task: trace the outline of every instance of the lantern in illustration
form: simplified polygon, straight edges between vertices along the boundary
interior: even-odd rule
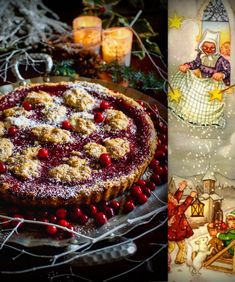
[[[205,204],[201,202],[197,197],[193,203],[192,202],[191,209],[191,217],[203,217],[204,215],[204,208]]]

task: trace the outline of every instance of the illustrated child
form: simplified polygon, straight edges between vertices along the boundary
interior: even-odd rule
[[[179,70],[182,72],[187,72],[187,70],[197,70],[197,74],[199,71],[202,78],[211,78],[217,81],[223,81],[226,85],[230,85],[230,63],[225,57],[220,54],[219,49],[219,33],[206,30],[203,35],[201,40],[198,46],[198,54],[195,60],[192,61],[179,66]],[[225,50],[225,45],[222,49]]]
[[[220,52],[223,57],[227,60],[230,61],[230,43],[231,42],[227,41],[223,43],[220,48]]]
[[[182,181],[179,185],[178,189],[173,196],[173,194],[168,192],[168,253],[172,253],[175,248],[176,243],[179,248],[175,259],[175,263],[180,264],[184,263],[185,261],[186,248],[185,239],[191,237],[193,234],[192,228],[190,226],[184,213],[191,204],[196,196],[198,192],[193,191],[187,197],[184,202],[180,204],[179,202],[183,194],[184,189],[187,187],[187,181]]]

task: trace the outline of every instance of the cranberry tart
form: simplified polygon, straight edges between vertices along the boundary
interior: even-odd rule
[[[45,206],[54,207],[75,204],[88,204],[110,199],[119,195],[129,188],[141,176],[152,159],[155,151],[157,138],[153,123],[140,105],[132,99],[108,89],[98,84],[85,82],[54,83],[36,84],[18,88],[0,99],[0,197],[5,200],[24,205]]]

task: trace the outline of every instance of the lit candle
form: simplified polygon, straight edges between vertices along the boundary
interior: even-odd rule
[[[100,48],[101,40],[102,22],[100,18],[93,16],[79,16],[73,20],[73,34],[74,42],[80,44],[83,49],[94,51],[94,52],[99,53]]]
[[[132,31],[128,28],[124,27],[112,27],[114,28],[110,28],[103,31],[102,46],[102,55],[105,62],[109,63],[115,61],[119,64],[128,66],[130,65],[131,57],[132,41],[133,35]]]

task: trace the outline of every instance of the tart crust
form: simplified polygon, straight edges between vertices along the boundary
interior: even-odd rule
[[[140,112],[144,118],[145,125],[148,131],[148,139],[143,142],[148,149],[147,153],[143,160],[127,174],[120,175],[111,179],[101,181],[97,181],[91,186],[81,188],[78,186],[65,181],[70,180],[67,176],[63,180],[67,183],[58,183],[64,190],[64,195],[57,195],[56,190],[52,193],[47,194],[47,188],[50,189],[50,185],[56,185],[51,183],[48,188],[43,186],[39,188],[43,190],[42,196],[32,191],[25,193],[24,189],[21,189],[22,182],[18,182],[17,185],[11,181],[9,181],[0,174],[0,198],[12,202],[16,204],[32,206],[46,206],[55,207],[67,205],[74,205],[96,203],[102,200],[108,201],[115,197],[120,195],[132,186],[142,175],[153,158],[157,144],[157,135],[152,121],[149,116],[137,102],[130,98],[118,92],[114,92],[98,84],[78,81],[76,82],[69,82],[53,83],[35,84],[24,87],[17,88],[17,91],[26,91],[30,93],[32,87],[34,92],[35,87],[46,86],[46,90],[53,86],[72,88],[78,84],[80,88],[81,86],[88,91],[95,92],[97,96],[100,100],[112,98],[115,98],[115,101],[121,101]],[[82,180],[91,177],[90,173],[93,168],[91,164],[76,165],[76,160],[81,160],[84,156],[80,158],[81,152],[75,150],[66,161],[57,164],[57,169],[65,165],[67,172],[71,172],[72,177],[76,177],[78,172],[72,171],[78,167],[81,169],[85,167]],[[65,142],[70,142],[70,131],[66,131],[66,138],[58,138],[59,142],[51,139],[48,134],[46,141],[53,142],[53,144],[61,146]],[[94,154],[96,162],[100,152],[93,152],[94,148],[92,149],[85,145],[90,142],[86,142],[82,148],[86,148],[87,152],[83,149],[85,155]],[[129,144],[123,143],[123,149],[115,154],[121,154],[120,158],[129,153]],[[117,134],[117,129],[122,130],[126,128],[126,124],[131,122],[127,116],[124,120],[125,125],[120,128],[114,127],[113,131]],[[103,125],[109,127],[103,129],[105,133],[112,131],[113,121],[113,116],[110,116],[112,121],[110,128],[107,124]],[[40,134],[36,132],[37,138],[40,142],[43,138],[40,130]],[[102,146],[108,150],[110,144],[104,141]],[[65,133],[65,131],[57,128],[56,135],[61,132]],[[119,157],[116,156],[114,161],[119,161]],[[14,91],[5,96],[14,95]],[[97,171],[102,170],[102,167],[98,167]],[[123,115],[118,112],[118,117]],[[122,125],[122,120],[117,123]],[[84,131],[85,138],[88,135]],[[54,175],[58,176],[58,170]],[[66,193],[66,188],[70,193]],[[44,96],[48,98],[46,94]]]

